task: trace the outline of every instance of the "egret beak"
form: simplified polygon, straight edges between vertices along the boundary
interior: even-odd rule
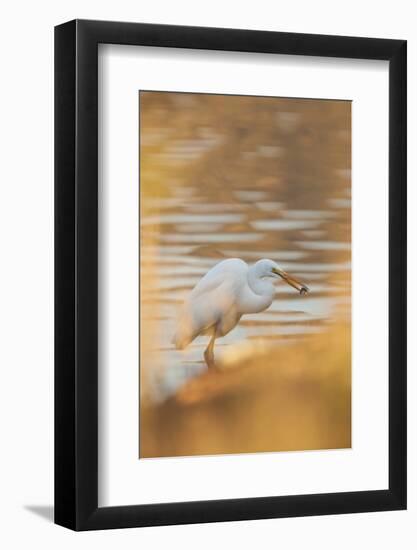
[[[279,269],[273,268],[272,271],[276,274],[280,276],[285,282],[297,290],[302,295],[306,294],[309,292],[309,288],[304,284],[299,281],[294,277],[290,275],[284,271]]]

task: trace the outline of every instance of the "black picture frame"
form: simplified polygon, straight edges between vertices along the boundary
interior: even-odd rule
[[[213,28],[206,28],[79,20],[74,20],[55,27],[55,523],[76,530],[87,530],[177,524],[394,510],[406,509],[406,41]],[[389,489],[328,494],[317,494],[111,507],[98,506],[98,241],[98,45],[104,43],[215,50],[381,60],[389,60]]]

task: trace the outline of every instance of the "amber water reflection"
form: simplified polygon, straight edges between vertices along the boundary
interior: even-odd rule
[[[351,187],[350,102],[146,92],[140,93],[141,300],[141,456],[155,456],[350,446],[350,307]],[[270,258],[308,284],[312,293],[302,298],[288,286],[277,285],[276,301],[262,314],[244,316],[238,326],[216,345],[218,357],[234,367],[234,374],[208,381],[202,355],[206,340],[199,337],[186,352],[177,352],[171,343],[178,305],[203,274],[219,260],[236,256],[250,263],[265,257]],[[289,393],[283,402],[285,384],[279,374],[282,365],[277,363],[268,393],[257,381],[266,367],[254,371],[256,365],[272,365],[274,356],[283,358],[288,351],[294,373],[302,371],[304,383],[314,388],[312,409],[323,419],[326,415],[328,399],[317,394],[316,381],[320,386],[324,368],[309,370],[303,356],[318,346],[325,346],[326,362],[338,357],[344,403],[337,437],[313,441],[297,438],[297,444],[264,440],[236,446],[225,444],[228,431],[215,434],[213,420],[221,421],[216,409],[199,425],[200,412],[183,427],[184,417],[193,418],[192,407],[199,407],[206,394],[215,400],[221,395],[223,416],[230,406],[235,427],[241,418],[243,432],[248,419],[233,408],[239,398],[250,393],[250,388],[241,386],[240,381],[249,379],[239,368],[244,364],[257,400],[274,403],[273,395],[279,396],[281,415],[292,410],[306,392]],[[194,444],[197,436],[186,432],[194,420],[212,445]],[[168,424],[172,433],[172,420],[177,419],[177,441],[182,441],[181,446],[156,444],[173,439],[167,435]],[[233,380],[226,394],[222,389],[227,376]],[[289,395],[293,396],[292,406],[284,407]],[[198,400],[186,396],[201,395]]]

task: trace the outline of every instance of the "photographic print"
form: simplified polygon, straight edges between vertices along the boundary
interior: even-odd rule
[[[308,99],[149,91],[139,91],[140,234],[140,343],[139,458],[146,458],[351,448],[351,102],[328,99]]]

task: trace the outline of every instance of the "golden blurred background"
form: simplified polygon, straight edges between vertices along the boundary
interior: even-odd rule
[[[345,448],[351,446],[350,304],[351,290],[350,263],[351,227],[351,103],[344,101],[154,92],[140,92],[140,458],[152,457]],[[311,287],[310,295],[302,297],[284,284],[277,284],[276,300],[268,310],[260,314],[243,316],[236,329],[216,342],[215,354],[221,370],[208,373],[202,355],[208,339],[200,336],[185,352],[176,351],[171,343],[179,305],[198,280],[219,260],[236,256],[250,263],[262,258],[270,258]]]

